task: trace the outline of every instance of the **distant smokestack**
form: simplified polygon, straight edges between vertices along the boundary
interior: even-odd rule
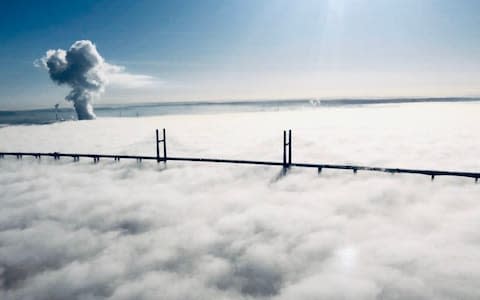
[[[58,122],[58,110],[59,104],[58,103],[54,105],[55,109],[55,113],[56,119]]]
[[[102,93],[107,82],[106,73],[106,63],[92,42],[88,40],[81,40],[75,42],[68,51],[62,49],[54,50],[48,50],[45,56],[40,59],[41,64],[48,70],[51,79],[57,84],[70,86],[72,89],[65,99],[73,103],[79,120],[84,120],[93,119],[96,117],[93,110],[92,101]]]

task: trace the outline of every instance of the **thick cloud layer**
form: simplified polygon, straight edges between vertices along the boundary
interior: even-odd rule
[[[152,77],[144,75],[134,75],[125,72],[123,67],[106,63],[104,59],[97,50],[95,45],[90,40],[81,40],[76,42],[66,51],[62,49],[54,50],[48,50],[45,56],[35,63],[37,66],[41,65],[47,69],[52,80],[59,85],[69,85],[72,89],[65,99],[69,101],[73,102],[79,120],[95,119],[92,103],[94,99],[98,97],[104,90],[107,83],[118,81],[122,84],[128,86],[142,87],[151,83]]]
[[[319,177],[314,170],[293,169],[287,176],[278,179],[278,168],[241,166],[169,163],[165,169],[164,164],[102,161],[97,166],[87,159],[75,164],[65,158],[57,162],[45,159],[40,162],[25,157],[21,162],[11,159],[0,160],[0,205],[0,299],[393,299],[478,299],[480,295],[479,185],[468,179],[439,178],[432,182],[425,176],[417,176],[325,171]],[[131,119],[100,119],[93,122],[68,122],[43,126],[20,126],[0,128],[0,139],[12,142],[0,146],[0,150],[24,150],[135,153],[154,154],[153,128],[167,127],[170,155],[196,155],[267,159],[281,159],[281,130],[285,125],[294,129],[294,161],[353,162],[391,166],[444,167],[450,169],[480,169],[478,154],[480,134],[475,125],[480,108],[478,104],[439,104],[315,110],[294,112],[162,117]],[[431,113],[427,121],[424,114],[425,110]],[[71,137],[73,127],[78,134]]]

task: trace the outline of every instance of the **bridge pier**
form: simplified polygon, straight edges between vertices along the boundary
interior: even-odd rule
[[[159,131],[160,130],[156,129],[156,157],[157,163],[161,162],[162,160],[165,164],[167,161],[167,157],[166,138],[166,131],[164,127],[162,131],[163,133],[163,137],[160,141],[159,136]],[[160,157],[160,143],[164,144],[163,145],[163,158]]]
[[[287,139],[287,132],[285,129],[283,132],[283,168],[286,169],[290,168],[292,163],[292,132],[290,128],[288,131],[288,142]],[[288,156],[288,161],[287,159]]]

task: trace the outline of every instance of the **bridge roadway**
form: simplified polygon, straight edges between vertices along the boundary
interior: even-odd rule
[[[153,156],[125,155],[101,154],[86,154],[53,152],[49,153],[23,152],[0,152],[0,158],[7,156],[14,156],[20,159],[24,156],[31,156],[36,158],[47,157],[52,157],[57,160],[63,157],[70,157],[77,161],[81,158],[90,158],[97,162],[102,158],[109,158],[119,162],[122,159],[133,159],[138,161],[147,160],[151,160],[160,162],[173,161],[187,161],[194,162],[217,163],[256,165],[281,166],[285,168],[295,167],[306,168],[316,168],[320,174],[323,169],[329,169],[350,170],[356,173],[359,171],[368,171],[390,173],[396,173],[417,174],[431,176],[432,181],[437,176],[452,176],[474,178],[476,183],[480,177],[480,172],[474,172],[452,171],[436,170],[414,169],[372,167],[357,165],[323,164],[307,163],[287,163],[271,161],[242,160],[207,158],[177,157],[170,157],[165,158]]]

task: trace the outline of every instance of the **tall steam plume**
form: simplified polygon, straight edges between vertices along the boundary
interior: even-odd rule
[[[134,74],[126,72],[125,67],[107,63],[104,59],[98,52],[95,45],[90,40],[81,40],[75,42],[68,51],[62,49],[52,50],[48,50],[45,55],[40,59],[35,61],[34,65],[38,67],[44,67],[49,73],[51,79],[57,84],[70,86],[72,89],[65,99],[73,103],[79,119],[83,120],[95,118],[92,104],[94,99],[99,97],[104,90],[107,84],[115,84],[122,89],[140,88],[152,86],[160,82],[150,75]]]
[[[92,101],[102,93],[107,82],[106,71],[107,65],[102,57],[98,52],[94,44],[88,40],[81,40],[75,42],[68,51],[62,49],[54,50],[48,50],[45,56],[40,59],[41,64],[48,70],[51,79],[57,84],[70,86],[72,89],[65,99],[73,102],[79,120],[95,119],[92,103]]]

